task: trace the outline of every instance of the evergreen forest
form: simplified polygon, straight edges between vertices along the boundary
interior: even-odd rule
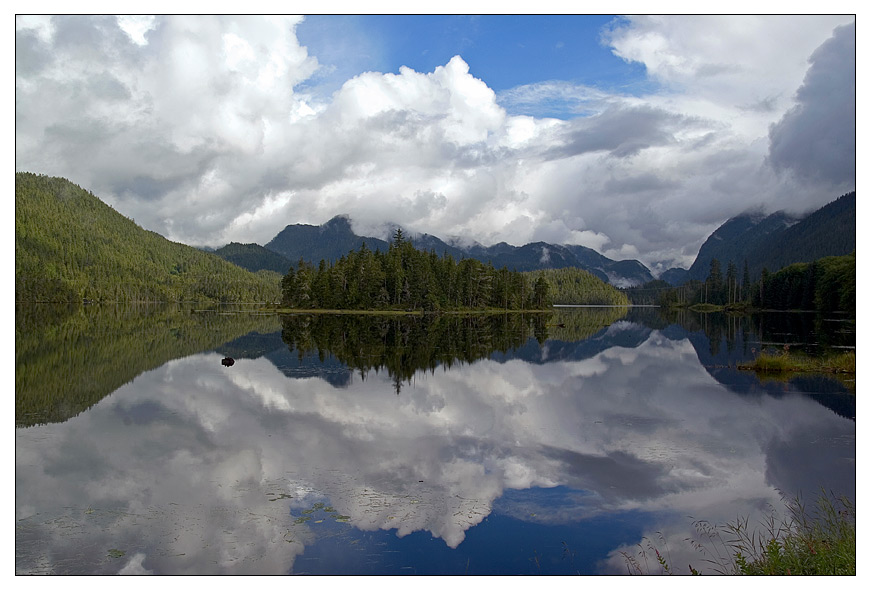
[[[741,272],[733,262],[729,262],[724,273],[720,261],[715,258],[711,260],[709,273],[705,281],[690,281],[678,287],[672,287],[664,281],[659,280],[624,290],[633,304],[652,304],[664,307],[689,307],[695,305],[705,305],[776,310],[799,310],[856,312],[856,253],[844,256],[831,256],[818,259],[808,263],[795,263],[772,273],[765,268],[757,280],[751,281],[748,265],[745,261]]]
[[[386,252],[372,251],[363,243],[359,250],[352,250],[333,263],[322,259],[317,267],[301,259],[282,279],[282,306],[297,309],[339,309],[429,311],[474,309],[541,310],[551,306],[550,286],[543,277],[532,278],[528,274],[495,267],[470,258],[457,261],[449,254],[439,256],[433,251],[426,252],[416,249],[398,228]]]
[[[622,306],[629,305],[630,301],[626,294],[587,271],[573,267],[529,271],[525,272],[532,280],[536,281],[542,278],[547,282],[553,302],[557,304],[568,305],[611,305]]]
[[[27,173],[15,173],[15,297],[17,302],[66,302],[99,301],[132,302],[204,301],[215,302],[277,302],[280,298],[280,273],[265,271],[252,273],[213,254],[185,245],[172,242],[153,232],[143,229],[89,192],[63,178]]]
[[[213,253],[221,258],[255,273],[260,270],[269,270],[283,276],[292,265],[292,262],[280,254],[253,243],[244,244],[233,242],[215,250]]]

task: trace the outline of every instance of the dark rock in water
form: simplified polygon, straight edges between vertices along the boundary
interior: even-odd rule
[[[234,362],[235,362],[233,358],[227,357],[221,360],[221,362],[223,366],[233,366]]]

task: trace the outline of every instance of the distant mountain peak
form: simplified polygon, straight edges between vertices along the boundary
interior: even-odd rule
[[[343,231],[348,230],[352,230],[351,218],[346,214],[341,214],[335,216],[325,223],[320,226],[322,230]]]

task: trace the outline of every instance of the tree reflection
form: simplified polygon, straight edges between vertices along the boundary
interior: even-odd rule
[[[437,367],[449,368],[457,364],[469,364],[498,352],[505,353],[524,345],[531,337],[541,343],[547,340],[549,314],[418,315],[410,316],[322,315],[293,314],[283,317],[282,339],[291,351],[296,351],[300,358],[315,352],[322,361],[330,354],[350,368],[358,371],[363,379],[372,371],[378,372],[385,370],[392,379],[396,394],[400,393],[403,384],[409,382],[418,371],[434,372]]]
[[[759,351],[763,347],[778,348],[787,345],[793,349],[800,349],[809,354],[824,354],[832,348],[855,347],[855,317],[844,314],[824,314],[812,312],[761,312],[750,314],[731,314],[723,312],[700,313],[685,309],[636,308],[630,311],[628,319],[660,331],[675,324],[690,333],[702,333],[709,342],[709,354],[716,357],[721,355],[741,360],[752,356],[752,349]]]

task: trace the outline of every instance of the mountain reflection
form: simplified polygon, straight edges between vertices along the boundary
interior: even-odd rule
[[[574,316],[575,326],[587,325],[588,337],[573,343],[553,338],[555,330],[570,330],[568,321],[517,316],[493,327],[490,320],[336,321],[312,316],[285,318],[280,349],[264,354],[276,340],[253,334],[259,351],[251,359],[238,354],[233,368],[221,367],[222,350],[181,357],[142,373],[88,410],[63,423],[16,430],[16,571],[70,573],[285,573],[309,571],[298,559],[325,539],[341,539],[346,551],[366,543],[365,532],[388,531],[401,538],[422,530],[455,550],[463,545],[468,531],[499,511],[523,523],[571,523],[632,513],[679,515],[653,524],[683,534],[688,513],[715,521],[726,521],[754,506],[780,505],[780,494],[825,487],[854,495],[854,422],[843,419],[803,396],[750,398],[719,384],[699,361],[692,342],[633,322],[608,320],[602,328],[585,311]],[[291,377],[274,361],[292,356],[315,365],[332,357],[366,376],[337,386],[312,371]],[[559,488],[559,505],[539,491]],[[398,381],[411,384],[398,396],[389,394]],[[124,552],[123,558],[105,557],[112,548]],[[241,351],[243,338],[224,345]],[[365,341],[367,355],[355,346]]]

